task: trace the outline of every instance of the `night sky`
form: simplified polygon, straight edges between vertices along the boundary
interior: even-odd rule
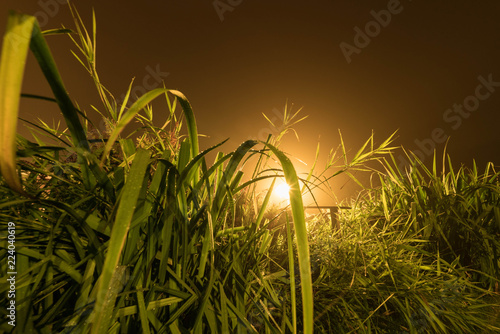
[[[140,95],[144,86],[153,88],[164,79],[166,87],[180,90],[188,97],[196,114],[199,132],[208,136],[199,140],[203,149],[230,137],[223,149],[227,153],[248,138],[264,139],[271,130],[261,113],[277,119],[287,101],[293,112],[303,106],[301,114],[310,116],[296,127],[300,141],[291,133],[280,147],[289,154],[311,164],[319,140],[321,147],[321,166],[329,150],[340,145],[338,129],[342,131],[347,148],[354,153],[373,132],[379,143],[398,129],[397,145],[415,151],[426,163],[430,163],[433,147],[442,152],[447,136],[451,137],[447,149],[456,165],[471,163],[475,158],[482,170],[487,160],[499,165],[500,149],[499,112],[500,98],[500,2],[496,1],[311,1],[269,1],[231,0],[209,1],[145,1],[86,1],[77,3],[77,9],[90,28],[93,6],[97,19],[97,65],[102,81],[117,98],[124,94],[131,80],[135,76],[135,91]],[[92,115],[90,104],[98,104],[98,98],[89,76],[68,50],[75,49],[67,36],[50,36],[48,40],[70,95],[85,110]],[[8,9],[14,9],[37,16],[43,29],[74,26],[68,7],[63,0],[28,1],[20,0],[3,0],[0,6],[0,34],[4,33]],[[48,103],[24,101],[19,115],[28,119],[60,119],[56,108]],[[23,90],[27,93],[51,95],[35,63],[30,56]],[[158,123],[163,124],[162,109],[156,110]],[[297,162],[298,171],[304,172],[308,168]],[[25,134],[26,130],[20,125],[19,131]]]

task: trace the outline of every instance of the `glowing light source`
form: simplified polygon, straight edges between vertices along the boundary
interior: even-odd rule
[[[288,200],[289,198],[289,192],[290,188],[288,184],[284,183],[279,183],[274,189],[274,195],[282,200]]]

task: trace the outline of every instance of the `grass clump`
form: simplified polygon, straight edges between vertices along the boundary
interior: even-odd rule
[[[0,87],[1,114],[3,119],[0,148],[16,153],[1,155],[0,213],[3,227],[9,222],[16,226],[17,316],[17,331],[24,332],[158,332],[247,332],[296,330],[296,322],[289,319],[286,311],[296,306],[286,305],[275,292],[273,282],[286,276],[285,270],[270,271],[269,247],[272,237],[263,218],[267,203],[258,202],[250,209],[256,219],[235,226],[236,198],[261,180],[285,177],[294,190],[291,208],[296,229],[303,231],[305,222],[297,176],[293,166],[286,156],[275,147],[277,141],[259,142],[248,140],[231,153],[218,152],[212,166],[205,161],[208,153],[218,150],[223,142],[200,153],[195,116],[187,99],[180,91],[159,88],[148,92],[129,105],[131,85],[123,103],[119,105],[97,76],[95,48],[95,22],[91,34],[86,30],[78,14],[74,12],[76,33],[71,36],[79,52],[74,54],[89,73],[101,98],[101,106],[91,106],[103,116],[106,129],[99,129],[70,100],[44,38],[49,33],[68,33],[67,29],[42,33],[33,17],[11,12],[2,55],[1,78],[16,78],[16,83],[21,83],[28,46],[35,55],[56,97],[48,99],[58,104],[69,128],[61,131],[44,123],[33,125],[35,142],[15,135],[20,88],[5,79]],[[303,232],[295,244],[299,255],[302,298],[307,301],[301,314],[304,333],[312,332],[313,303],[307,239]],[[167,103],[168,117],[162,128],[154,125],[151,101],[163,96]],[[243,179],[242,167],[252,155],[258,158],[253,178]],[[123,130],[136,120],[141,126],[135,140],[125,135]],[[281,161],[281,168],[269,168],[266,163],[272,156]],[[2,331],[11,331],[15,329],[3,318]],[[9,249],[4,241],[0,250],[0,255],[5,256]],[[3,261],[1,268],[4,276],[8,269]],[[8,301],[3,299],[2,304],[4,312]],[[183,122],[187,136],[181,135]]]
[[[448,172],[443,169],[439,175],[435,165],[431,171],[416,159],[407,173],[397,170],[391,158],[383,161],[384,173],[380,173],[381,186],[367,190],[351,203],[352,208],[342,210],[340,217],[341,229],[333,232],[323,228],[313,228],[311,239],[311,253],[318,267],[313,273],[316,311],[315,316],[318,331],[336,333],[465,333],[476,332],[493,333],[500,329],[498,282],[498,264],[499,220],[495,213],[499,208],[498,196],[500,192],[499,175],[490,163],[481,175],[475,167],[454,169],[448,156],[447,162]]]

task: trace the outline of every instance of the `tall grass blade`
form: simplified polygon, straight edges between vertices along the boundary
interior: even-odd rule
[[[10,12],[3,43],[0,64],[0,172],[9,186],[14,190],[21,194],[29,196],[22,188],[21,182],[16,171],[16,137],[17,121],[24,70],[25,66],[32,32],[35,22],[35,18],[31,16]]]
[[[175,90],[169,90],[169,92],[178,98],[186,118],[188,131],[189,140],[191,144],[191,151],[192,157],[198,156],[199,149],[197,127],[195,118],[194,113],[189,102],[184,94],[179,91]]]
[[[286,214],[286,226],[287,236],[288,252],[289,270],[290,282],[291,302],[292,322],[293,334],[297,333],[297,311],[296,302],[295,275],[293,247],[292,240],[292,236],[289,219],[288,218],[288,214]]]
[[[129,174],[123,189],[120,195],[120,200],[115,218],[104,266],[99,280],[97,292],[96,305],[94,312],[95,319],[92,328],[92,333],[98,334],[107,332],[114,307],[114,298],[117,296],[110,296],[107,292],[114,272],[119,263],[120,258],[141,190],[144,183],[144,179],[149,162],[149,152],[144,150],[139,150],[136,154]]]
[[[300,187],[295,169],[288,157],[282,152],[273,146],[266,143],[266,144],[276,156],[279,160],[282,166],[286,181],[290,189],[289,194],[296,237],[301,284],[303,312],[303,333],[308,334],[313,333],[313,305],[313,294],[311,273],[309,249],[307,235],[307,229],[305,220],[304,207]]]
[[[89,151],[89,146],[85,132],[78,116],[78,113],[66,90],[50,50],[44,38],[37,22],[34,23],[33,32],[30,48],[50,86],[56,100],[65,119],[75,147],[82,148]]]
[[[188,132],[188,136],[191,147],[191,156],[194,157],[198,156],[199,150],[198,135],[196,121],[192,108],[189,102],[184,94],[179,91],[175,90],[169,90],[170,93],[174,95],[178,99],[181,106],[183,110],[184,115],[186,118],[186,124]],[[193,178],[193,184],[197,183],[199,179],[199,168],[196,168]]]

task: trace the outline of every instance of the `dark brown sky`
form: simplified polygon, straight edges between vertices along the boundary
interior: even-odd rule
[[[125,92],[132,77],[136,77],[137,93],[143,85],[155,86],[149,72],[159,72],[157,77],[164,79],[167,87],[181,90],[190,100],[197,117],[199,131],[211,137],[200,141],[205,148],[230,136],[226,152],[250,137],[262,137],[268,131],[262,112],[274,117],[274,110],[281,110],[287,101],[310,117],[297,127],[300,143],[291,135],[284,143],[283,150],[307,162],[311,163],[319,137],[324,159],[330,148],[339,145],[338,129],[342,130],[347,147],[355,151],[373,130],[380,141],[399,128],[398,144],[410,150],[419,150],[427,163],[431,158],[425,151],[435,147],[442,151],[444,137],[451,136],[448,151],[456,163],[470,163],[474,157],[482,166],[487,160],[499,164],[500,150],[499,112],[500,96],[500,2],[496,1],[325,1],[261,1],[257,0],[161,1],[144,0],[140,1],[81,1],[76,4],[83,18],[90,24],[92,7],[96,10],[98,38],[98,66],[103,82],[118,97]],[[70,94],[88,112],[90,103],[98,103],[91,81],[69,52],[71,46],[66,37],[53,36],[49,40]],[[3,0],[0,6],[0,31],[3,35],[8,8],[37,15],[44,30],[73,24],[64,0],[25,1],[21,0]],[[35,65],[29,62],[24,91],[31,93],[49,94]],[[21,115],[28,118],[42,115],[44,119],[57,117],[57,110],[25,101]],[[157,110],[159,121],[163,120],[161,110]],[[360,36],[359,31],[369,36]]]

